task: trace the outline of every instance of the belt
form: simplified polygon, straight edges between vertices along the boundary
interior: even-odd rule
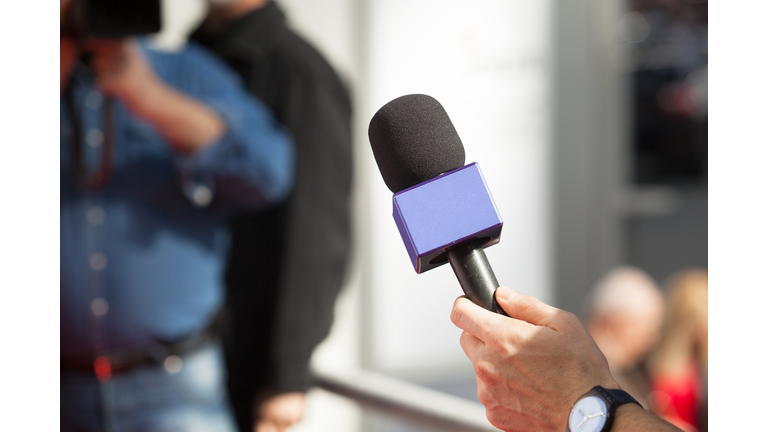
[[[61,370],[83,372],[93,374],[102,383],[109,381],[114,374],[126,372],[142,366],[158,365],[163,364],[168,371],[177,371],[181,364],[179,357],[202,347],[218,336],[219,321],[218,316],[209,327],[202,331],[193,334],[175,342],[159,344],[136,350],[119,350],[97,356],[90,364],[68,362],[61,358]]]

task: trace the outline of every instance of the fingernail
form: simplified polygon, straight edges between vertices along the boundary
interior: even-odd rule
[[[498,288],[496,293],[497,299],[502,299],[506,301],[508,301],[518,295],[519,294],[510,288],[505,286],[502,286]]]

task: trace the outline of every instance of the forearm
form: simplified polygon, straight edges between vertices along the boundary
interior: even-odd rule
[[[615,419],[610,432],[681,432],[681,430],[652,413],[635,404],[631,403],[622,405],[617,408]]]
[[[77,60],[77,49],[74,43],[71,39],[62,37],[60,40],[60,91],[62,93]]]
[[[139,115],[155,126],[160,134],[168,140],[175,149],[183,153],[192,153],[202,150],[213,143],[225,133],[226,125],[222,118],[214,111],[202,103],[162,83],[162,81],[143,89],[144,94],[142,103],[133,107]]]

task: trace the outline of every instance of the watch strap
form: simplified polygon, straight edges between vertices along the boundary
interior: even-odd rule
[[[609,406],[615,408],[621,405],[628,403],[634,403],[642,407],[642,406],[637,400],[624,390],[616,389],[607,389],[600,386],[595,386],[592,390],[601,395],[607,402]]]
[[[608,411],[606,418],[606,421],[603,427],[602,432],[610,431],[615,415],[616,409],[623,404],[634,403],[642,408],[642,405],[633,397],[625,391],[618,389],[607,389],[599,385],[594,387],[589,391],[579,398],[579,400],[589,395],[596,395],[602,398],[606,403]],[[566,427],[566,432],[571,432],[569,423]],[[575,406],[578,400],[574,405]]]

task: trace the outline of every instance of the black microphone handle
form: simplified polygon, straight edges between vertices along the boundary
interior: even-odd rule
[[[455,246],[447,251],[448,259],[461,286],[467,298],[476,304],[490,311],[507,316],[495,299],[495,292],[499,285],[481,244],[474,242],[466,242]]]

